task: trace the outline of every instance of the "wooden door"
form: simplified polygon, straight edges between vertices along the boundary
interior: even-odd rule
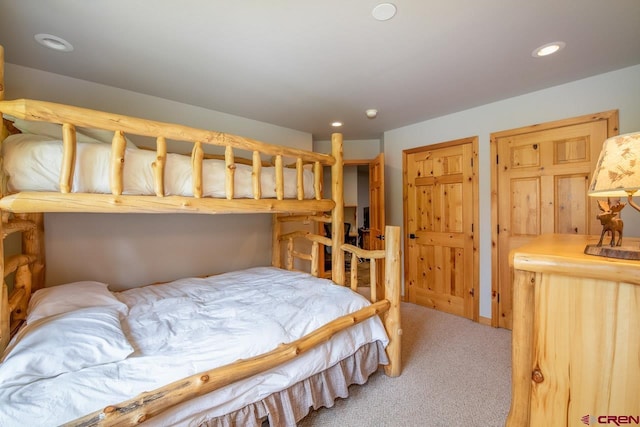
[[[373,250],[374,249],[385,249],[384,239],[385,219],[384,178],[384,153],[380,153],[376,158],[369,160],[345,160],[345,166],[368,166],[369,170],[368,182],[369,188],[369,228],[363,236],[367,243],[365,249]],[[376,279],[378,295],[383,295],[384,283],[384,262],[376,262]],[[330,269],[325,269],[326,256],[323,250],[321,253],[319,268],[319,275],[322,277],[331,277]],[[324,224],[319,223],[317,233],[321,235],[325,235]],[[330,186],[324,185],[324,197],[331,197],[326,193],[331,190]]]
[[[543,233],[600,234],[601,226],[596,217],[598,210],[596,200],[587,196],[587,190],[604,140],[617,131],[617,111],[598,114],[491,134],[492,150],[496,160],[493,186],[494,202],[494,241],[498,243],[493,255],[493,284],[492,325],[512,329],[512,271],[509,265],[509,252],[529,242],[535,237]]]
[[[384,250],[385,248],[384,236],[385,224],[384,171],[384,153],[381,153],[369,163],[369,216],[369,249],[373,250],[377,249]],[[377,295],[384,296],[384,262],[376,262],[376,289]]]
[[[405,227],[405,287],[408,301],[478,321],[477,291],[478,287],[477,226],[478,211],[477,204],[477,138],[473,137],[404,151]]]

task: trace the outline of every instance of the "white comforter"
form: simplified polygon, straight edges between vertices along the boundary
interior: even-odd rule
[[[368,301],[346,288],[334,285],[328,280],[314,278],[307,274],[266,267],[262,267],[200,279],[185,279],[163,285],[154,285],[125,291],[116,295],[129,315],[121,316],[122,329],[134,352],[117,362],[89,366],[49,378],[38,378],[44,374],[25,375],[6,372],[5,363],[0,364],[0,425],[4,427],[57,425],[195,373],[269,351],[281,343],[291,342],[333,319],[366,306]],[[329,342],[270,372],[252,377],[177,407],[150,421],[154,425],[183,425],[202,422],[209,418],[233,411],[302,380],[333,365],[365,344],[380,341],[386,346],[388,339],[379,318],[375,317],[338,334]],[[45,349],[44,354],[34,354],[35,364],[47,363],[49,357]],[[48,321],[46,317],[29,324],[16,338],[24,339],[25,333],[31,326]],[[53,345],[60,346],[60,337],[51,336]],[[82,313],[84,309],[70,314]]]
[[[60,191],[59,178],[62,161],[62,143],[47,136],[28,134],[16,134],[8,137],[2,144],[3,166],[8,178],[8,188],[10,192],[25,191]],[[75,170],[72,192],[111,194],[109,181],[110,167],[111,144],[80,142],[77,146]],[[155,151],[133,148],[127,148],[125,155],[124,172],[124,194],[135,195],[154,195],[154,177],[151,165],[156,159]],[[165,195],[193,196],[191,160],[189,156],[168,153],[165,169]],[[220,160],[206,159],[203,163],[203,196],[221,198],[226,197],[225,188],[225,162]],[[252,166],[236,164],[234,180],[234,198],[253,198]],[[261,198],[272,198],[276,197],[275,167],[264,167],[261,171]],[[284,168],[284,198],[297,198],[296,169]],[[303,175],[305,198],[314,198],[313,172],[305,167]]]

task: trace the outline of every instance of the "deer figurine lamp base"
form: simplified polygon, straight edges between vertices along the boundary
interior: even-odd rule
[[[584,252],[586,254],[612,258],[632,260],[640,260],[640,246],[636,245],[622,245],[623,229],[623,222],[619,215],[620,212],[627,204],[618,202],[611,206],[609,202],[597,201],[601,212],[597,217],[600,221],[603,227],[598,244],[587,245]],[[640,212],[640,206],[633,202],[633,193],[628,192],[628,204]],[[605,237],[610,234],[610,240],[606,242]]]

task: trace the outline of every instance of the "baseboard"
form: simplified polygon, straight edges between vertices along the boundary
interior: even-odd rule
[[[479,316],[479,320],[478,323],[489,326],[492,326],[491,319],[492,318],[482,317],[484,316]]]

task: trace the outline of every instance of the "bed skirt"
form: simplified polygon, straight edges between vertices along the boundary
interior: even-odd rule
[[[305,379],[282,391],[271,394],[264,399],[223,416],[213,418],[199,425],[203,427],[232,427],[236,426],[251,427],[260,427],[267,419],[270,427],[289,427],[294,426],[310,412],[310,408],[332,407],[336,398],[345,398],[349,396],[348,387],[353,384],[362,384],[366,383],[370,375],[377,371],[380,364],[387,364],[388,360],[382,344],[375,342],[361,347],[351,356],[324,371]]]

